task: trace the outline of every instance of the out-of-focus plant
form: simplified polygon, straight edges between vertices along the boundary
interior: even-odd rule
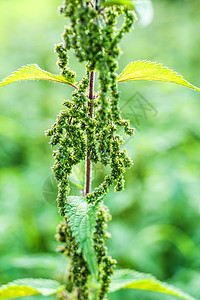
[[[105,242],[110,237],[106,229],[111,216],[103,200],[112,185],[116,192],[124,190],[124,174],[126,169],[132,167],[132,161],[128,156],[126,150],[122,150],[123,139],[119,133],[119,128],[123,129],[125,134],[130,136],[134,135],[134,128],[130,128],[130,121],[122,119],[119,107],[119,98],[118,83],[128,81],[149,80],[171,82],[200,91],[200,89],[189,83],[174,71],[157,63],[143,60],[135,61],[128,64],[119,76],[116,72],[118,66],[117,59],[120,53],[118,45],[124,34],[131,30],[135,17],[135,8],[131,1],[125,0],[90,1],[68,0],[60,7],[60,11],[68,20],[69,25],[65,27],[62,43],[56,46],[55,50],[58,56],[59,75],[55,75],[43,70],[37,64],[24,66],[3,80],[0,84],[2,86],[20,80],[48,80],[65,84],[74,88],[71,99],[63,102],[64,109],[60,111],[56,121],[45,134],[51,138],[50,143],[55,149],[53,153],[55,160],[53,168],[55,178],[58,183],[58,189],[57,202],[60,214],[64,219],[57,229],[57,240],[63,244],[57,249],[72,260],[66,279],[65,286],[56,281],[41,279],[27,279],[17,280],[0,288],[0,299],[32,295],[40,295],[47,296],[56,294],[60,299],[104,299],[108,293],[124,288],[159,292],[175,296],[187,300],[192,300],[193,298],[180,290],[159,281],[153,276],[126,269],[114,271],[116,260],[109,256]],[[91,191],[92,169],[92,164],[98,164],[109,167],[109,172],[102,183]],[[85,64],[85,75],[80,82],[76,83],[76,73],[69,69],[68,51],[72,49],[79,62]],[[76,186],[80,188],[80,196],[69,196],[69,177],[81,163],[85,161],[85,171],[79,174],[80,181],[76,182]],[[95,74],[98,74],[98,91],[94,92]],[[123,23],[119,29],[116,26],[120,16],[123,16]],[[150,1],[145,1],[150,5]]]

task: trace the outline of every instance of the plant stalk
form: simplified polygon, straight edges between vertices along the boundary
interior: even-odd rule
[[[85,179],[85,195],[87,195],[91,190],[91,178],[92,164],[89,157],[90,157],[90,152],[88,149],[86,157],[86,162]],[[89,100],[88,102],[89,112],[88,116],[92,118],[93,117],[93,113],[94,101],[93,103],[94,95],[94,87],[95,75],[95,71],[93,71],[90,73],[89,90]]]

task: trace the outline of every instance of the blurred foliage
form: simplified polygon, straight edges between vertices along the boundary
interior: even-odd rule
[[[124,115],[130,117],[132,123],[136,128],[135,138],[127,139],[125,145],[135,164],[126,176],[126,190],[120,193],[111,192],[105,201],[114,217],[108,226],[112,236],[108,244],[111,253],[118,261],[118,267],[131,268],[152,274],[161,280],[165,280],[200,298],[199,284],[200,250],[200,208],[199,204],[200,186],[200,106],[198,93],[172,84],[158,83],[119,83],[121,94],[121,108]],[[56,227],[60,220],[53,195],[56,190],[52,177],[51,167],[53,163],[52,150],[43,132],[53,123],[64,99],[70,96],[72,88],[59,84],[44,82],[25,82],[1,88],[0,95],[0,283],[6,283],[17,278],[30,277],[52,278],[62,281],[67,271],[67,262],[56,251],[57,243],[54,238]],[[200,4],[199,0],[162,0],[153,0],[154,16],[152,23],[142,28],[139,23],[135,25],[135,31],[126,36],[121,44],[122,54],[119,64],[119,73],[131,60],[144,59],[160,62],[177,71],[193,84],[200,86],[200,62],[199,51],[200,47],[199,22]],[[57,7],[62,1],[0,0],[0,78],[3,78],[22,65],[35,63],[53,73],[59,72],[56,66],[56,56],[53,52],[54,44],[60,42],[60,36],[63,31],[64,19],[58,16]],[[115,300],[121,299],[150,300],[160,299],[160,295],[145,292],[121,291],[110,295],[108,299]],[[97,166],[93,170],[94,178],[93,183],[94,188],[107,172]],[[71,54],[71,68],[82,74],[83,70]],[[79,194],[78,187],[72,184],[72,194]],[[41,299],[40,295],[26,299]],[[173,299],[162,295],[162,299]]]

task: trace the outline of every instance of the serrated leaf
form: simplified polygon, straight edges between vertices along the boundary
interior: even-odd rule
[[[95,230],[95,217],[96,207],[88,204],[84,198],[76,196],[72,196],[68,197],[68,201],[66,204],[66,215],[72,230],[72,233],[76,240],[79,246],[79,250],[82,251],[84,259],[85,259],[92,274],[95,278],[97,274],[97,266],[96,259],[93,242],[93,234]]]
[[[118,6],[127,6],[132,8],[134,7],[132,2],[128,0],[109,0],[101,2],[101,6],[106,7],[117,5]]]
[[[191,84],[182,77],[182,76],[166,67],[161,64],[155,63],[157,62],[146,61],[142,61],[138,61],[132,62],[128,64],[119,76],[117,80],[119,82],[135,80],[151,80],[169,82],[176,83],[176,84],[191,88],[195,90],[200,92],[200,88],[197,87]]]
[[[34,64],[30,65],[22,66],[21,68],[14,72],[9,76],[2,81],[0,83],[0,87],[17,81],[26,80],[46,80],[63,83],[65,84],[72,85],[72,87],[75,82],[75,80],[70,77],[66,77],[59,75],[55,75],[48,72],[42,69],[36,64]]]
[[[0,300],[24,296],[38,295],[49,296],[55,294],[64,290],[64,286],[63,286],[58,282],[53,280],[41,279],[36,279],[28,278],[26,279],[22,279],[16,280],[1,287],[0,288]]]
[[[112,292],[116,291],[120,289],[136,289],[162,293],[170,295],[186,300],[197,300],[188,294],[183,292],[179,289],[171,285],[169,285],[158,280],[153,276],[149,274],[140,273],[132,270],[125,269],[123,270],[118,270],[113,274],[111,279],[112,279],[110,287],[110,292]]]

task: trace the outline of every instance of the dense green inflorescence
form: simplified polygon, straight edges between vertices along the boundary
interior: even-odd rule
[[[72,100],[67,100],[63,102],[64,109],[59,114],[56,121],[46,133],[51,139],[50,144],[57,149],[53,152],[55,160],[53,171],[59,187],[57,199],[60,214],[64,217],[64,222],[58,226],[57,239],[64,244],[58,250],[71,258],[72,262],[68,278],[69,291],[77,294],[78,299],[89,299],[88,283],[90,279],[90,271],[82,255],[78,250],[78,245],[75,241],[65,213],[65,205],[69,191],[69,181],[68,177],[72,172],[72,167],[87,159],[91,163],[95,164],[99,162],[104,166],[110,166],[110,172],[105,178],[103,182],[91,192],[84,191],[84,196],[88,203],[93,204],[101,201],[108,192],[109,187],[115,185],[115,191],[121,191],[124,187],[124,172],[133,165],[125,150],[120,150],[124,139],[116,132],[120,127],[124,128],[124,132],[129,135],[133,135],[134,129],[130,127],[129,121],[121,119],[119,107],[119,93],[117,83],[117,58],[120,53],[118,44],[125,33],[130,31],[134,20],[134,9],[115,5],[111,6],[99,6],[98,1],[72,0],[66,0],[60,8],[60,13],[64,15],[68,20],[69,25],[65,27],[62,43],[54,48],[58,56],[58,64],[62,76],[75,77],[75,73],[71,71],[69,67],[68,50],[72,49],[79,62],[86,64],[86,73],[72,94]],[[108,289],[113,268],[116,263],[107,253],[105,242],[108,237],[106,226],[111,217],[105,205],[101,203],[96,214],[96,229],[93,238],[98,267],[98,280],[100,284],[97,299],[104,299]],[[98,76],[99,89],[97,93],[91,92],[91,75],[95,70]],[[123,23],[121,28],[117,29],[117,20],[122,14]]]

